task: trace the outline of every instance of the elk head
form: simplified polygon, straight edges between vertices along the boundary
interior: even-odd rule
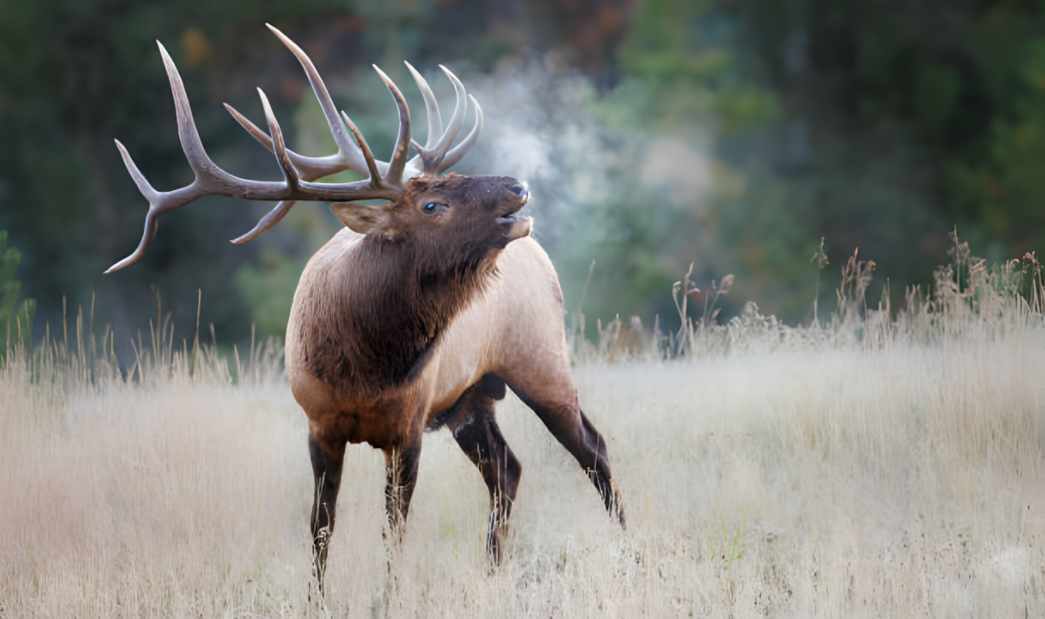
[[[443,177],[419,176],[405,182],[403,195],[394,202],[375,206],[350,203],[334,203],[331,207],[335,215],[348,227],[358,233],[390,241],[411,240],[421,247],[459,245],[478,250],[504,247],[508,242],[529,234],[531,219],[517,216],[516,212],[528,202],[529,192],[525,185],[511,177],[477,176],[473,177],[451,174]]]
[[[338,151],[328,156],[306,156],[287,148],[283,132],[262,89],[258,90],[268,127],[267,133],[227,103],[224,108],[254,138],[273,153],[284,177],[282,181],[263,181],[242,178],[223,170],[209,158],[196,128],[184,86],[176,66],[162,44],[158,44],[173,94],[180,143],[195,177],[191,184],[169,191],[157,191],[142,174],[121,141],[115,142],[129,173],[149,205],[141,241],[133,253],[111,266],[107,274],[137,263],[156,234],[158,217],[202,197],[216,195],[252,200],[274,200],[279,202],[249,232],[231,241],[234,245],[249,242],[278,224],[298,201],[330,202],[333,212],[346,226],[379,242],[409,243],[421,249],[420,255],[444,262],[442,269],[479,261],[530,232],[532,221],[516,214],[530,197],[525,185],[510,177],[439,175],[460,160],[475,141],[484,123],[481,107],[449,69],[439,65],[455,90],[456,103],[445,129],[439,104],[425,78],[409,63],[405,63],[424,99],[429,131],[424,145],[412,140],[410,110],[399,88],[379,67],[373,67],[394,99],[399,118],[398,133],[389,162],[376,159],[361,132],[345,111],[339,113],[317,69],[303,50],[275,27],[266,25],[300,62],[323,113]],[[368,178],[346,183],[322,183],[315,180],[349,169]],[[475,121],[467,134],[457,142],[470,107]],[[409,158],[411,146],[417,153]]]

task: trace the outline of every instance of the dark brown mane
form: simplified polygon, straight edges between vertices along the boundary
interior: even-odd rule
[[[342,257],[348,264],[340,272],[346,280],[335,285],[317,286],[308,291],[317,307],[323,307],[323,319],[300,325],[297,333],[309,372],[342,392],[373,393],[402,384],[418,374],[428,361],[431,351],[448,324],[479,293],[496,269],[486,251],[460,256],[458,260],[447,261],[448,256],[430,255],[436,249],[410,239],[393,241],[368,236],[360,242],[356,253]]]

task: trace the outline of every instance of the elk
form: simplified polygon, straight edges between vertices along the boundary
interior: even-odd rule
[[[298,201],[327,202],[344,227],[310,258],[298,282],[286,331],[285,363],[292,394],[308,419],[308,444],[315,481],[315,498],[311,516],[315,575],[322,585],[347,443],[366,443],[385,452],[387,530],[397,542],[401,537],[415,484],[424,431],[446,427],[481,474],[491,497],[486,549],[494,564],[500,562],[522,467],[505,441],[495,418],[495,405],[511,387],[583,468],[610,514],[623,526],[625,521],[620,495],[610,471],[605,441],[581,409],[569,365],[559,280],[548,256],[531,235],[532,219],[517,213],[530,199],[526,185],[511,177],[442,174],[461,159],[476,140],[485,120],[480,106],[450,69],[439,66],[454,89],[456,102],[445,128],[439,104],[424,76],[405,62],[423,97],[429,128],[424,146],[411,138],[411,112],[397,84],[374,65],[398,112],[398,131],[389,161],[378,161],[350,116],[338,111],[317,69],[305,52],[278,29],[267,26],[301,64],[338,150],[329,156],[306,156],[289,149],[267,97],[257,89],[268,127],[267,133],[226,103],[227,112],[256,140],[273,153],[284,178],[278,181],[252,180],[230,174],[211,160],[202,144],[178,69],[161,43],[159,49],[173,93],[179,140],[195,180],[170,192],[153,189],[120,141],[115,142],[129,173],[149,205],[141,240],[134,252],[108,269],[107,274],[137,263],[156,234],[158,217],[206,195],[279,202],[252,230],[231,242],[244,244],[278,224]],[[347,169],[366,177],[352,182],[316,182],[324,177]],[[457,141],[470,110],[475,119],[469,131]]]

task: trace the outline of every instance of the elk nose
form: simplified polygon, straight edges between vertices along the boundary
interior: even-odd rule
[[[517,196],[525,201],[528,197],[529,192],[527,187],[525,183],[516,182],[508,185],[508,190]]]

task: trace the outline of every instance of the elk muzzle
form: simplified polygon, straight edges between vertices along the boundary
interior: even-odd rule
[[[527,204],[530,194],[525,182],[513,181],[507,186],[507,190],[511,197],[507,202],[511,205],[496,219],[497,223],[504,231],[506,243],[529,235],[532,229],[533,217],[517,215],[518,211]]]

